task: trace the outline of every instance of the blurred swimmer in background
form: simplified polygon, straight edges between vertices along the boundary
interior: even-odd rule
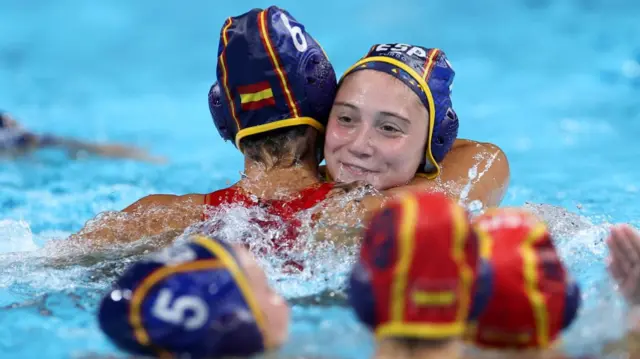
[[[114,144],[93,144],[69,138],[61,137],[48,134],[36,134],[22,127],[20,123],[8,113],[0,110],[0,157],[14,157],[26,155],[41,149],[54,148],[64,150],[68,152],[71,158],[77,158],[83,153],[110,158],[129,159],[155,163],[162,163],[167,162],[165,158],[150,155],[145,151],[136,147]]]

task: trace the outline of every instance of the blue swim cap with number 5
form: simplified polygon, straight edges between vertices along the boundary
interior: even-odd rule
[[[192,358],[236,356],[247,356],[262,352],[266,349],[264,339],[265,318],[256,301],[243,270],[239,265],[232,248],[224,242],[202,236],[194,236],[188,243],[166,249],[132,265],[116,282],[114,286],[101,302],[98,315],[101,329],[119,348],[135,354],[164,356],[169,355],[187,355]]]

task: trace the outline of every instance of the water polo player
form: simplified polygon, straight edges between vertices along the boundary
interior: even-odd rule
[[[174,356],[188,355],[193,358],[211,358],[233,356],[247,356],[275,349],[285,342],[288,335],[289,311],[286,301],[271,288],[264,273],[251,254],[241,246],[228,244],[211,237],[193,236],[188,242],[167,248],[132,265],[119,278],[101,302],[98,314],[100,329],[120,348],[133,354],[164,356]]]
[[[487,260],[487,247],[472,229],[464,209],[440,193],[415,192],[403,195],[388,204],[373,216],[368,226],[358,260],[351,274],[348,292],[350,304],[360,321],[376,334],[376,358],[459,358],[462,354],[462,341],[467,321],[476,319],[483,310],[491,295],[492,272]]]

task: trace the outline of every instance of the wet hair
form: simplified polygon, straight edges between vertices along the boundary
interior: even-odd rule
[[[291,167],[298,164],[316,148],[316,140],[310,135],[316,132],[314,128],[304,125],[300,126],[287,127],[253,135],[243,138],[240,142],[240,146],[244,155],[251,160],[262,164],[268,168],[280,167],[281,168]]]
[[[404,348],[409,352],[415,352],[420,350],[431,349],[429,350],[437,349],[451,343],[452,339],[451,338],[435,340],[435,339],[409,338],[394,338],[393,340]]]

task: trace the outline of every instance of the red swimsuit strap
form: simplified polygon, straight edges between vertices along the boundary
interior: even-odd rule
[[[207,207],[218,207],[223,205],[232,204],[241,204],[245,205],[256,204],[251,198],[245,191],[238,187],[233,186],[228,188],[223,189],[206,194],[204,199],[205,209],[202,216],[202,220],[208,219],[207,211]]]
[[[293,198],[285,200],[260,200],[256,201],[252,199],[250,195],[241,188],[235,186],[213,192],[205,195],[204,204],[211,207],[216,207],[227,204],[255,205],[261,202],[269,205],[267,206],[273,214],[288,218],[298,212],[311,208],[325,199],[327,195],[334,187],[334,183],[321,183],[310,186],[304,189],[292,196]],[[206,209],[203,213],[203,220],[207,220]]]

